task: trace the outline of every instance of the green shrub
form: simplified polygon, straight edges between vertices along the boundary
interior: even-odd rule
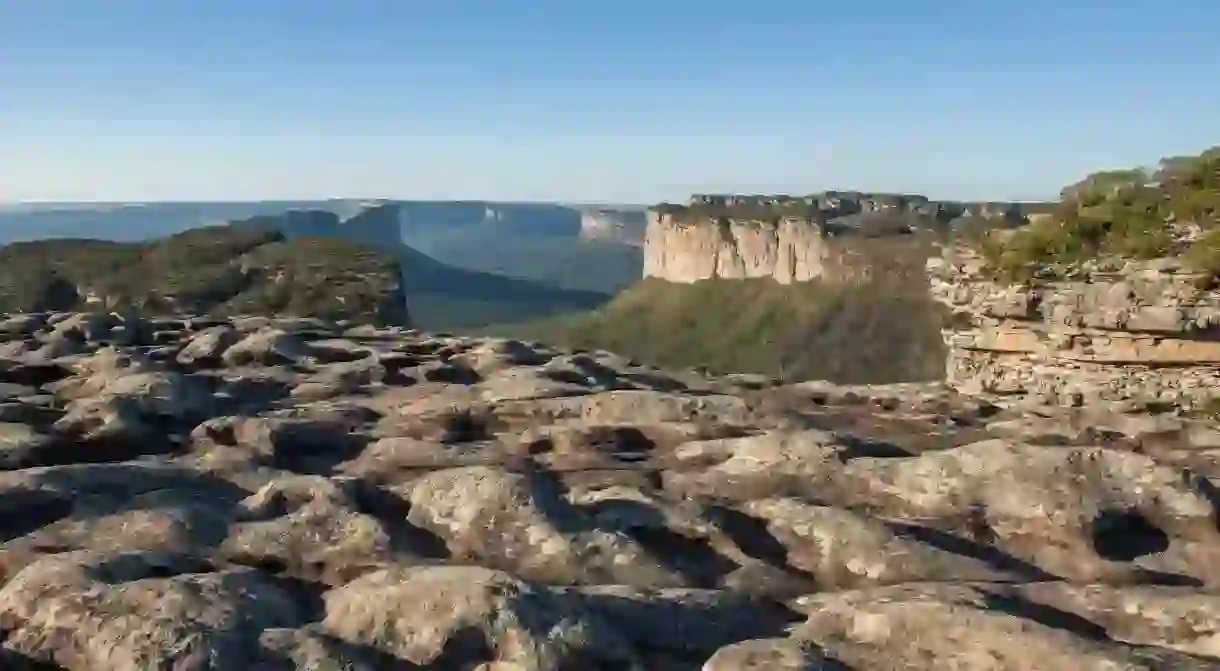
[[[1151,259],[1173,254],[1176,250],[1175,225],[1190,222],[1212,229],[1220,219],[1220,148],[1213,148],[1197,156],[1163,159],[1159,171],[1122,170],[1097,173],[1063,190],[1063,197],[1051,218],[1039,221],[1002,240],[991,233],[975,243],[987,264],[998,278],[1016,281],[1029,278],[1034,270],[1060,269],[1102,254],[1138,259]],[[1196,243],[1192,256],[1198,264],[1209,269],[1217,265],[1210,250],[1218,245],[1213,241]]]

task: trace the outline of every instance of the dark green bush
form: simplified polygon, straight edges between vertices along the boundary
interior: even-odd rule
[[[1150,259],[1178,253],[1176,229],[1182,224],[1191,223],[1208,228],[1215,227],[1220,216],[1220,148],[1213,148],[1197,156],[1164,159],[1159,170],[1151,174],[1141,170],[1108,171],[1095,174],[1063,190],[1063,198],[1052,216],[1003,238],[990,234],[977,241],[981,254],[998,277],[1014,281],[1028,278],[1034,270],[1068,266],[1102,254],[1139,259]],[[1200,248],[1190,253],[1197,263],[1211,264],[1208,248],[1215,243],[1199,243]]]

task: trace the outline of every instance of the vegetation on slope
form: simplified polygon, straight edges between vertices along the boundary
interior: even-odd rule
[[[1027,279],[1034,271],[1056,264],[1070,265],[1105,254],[1142,260],[1181,254],[1187,262],[1214,279],[1220,270],[1220,146],[1197,155],[1163,159],[1156,170],[1136,169],[1098,172],[1062,190],[1061,200],[1053,215],[1011,235],[991,234],[981,237],[981,251],[998,277],[1012,281]]]
[[[13,244],[0,248],[0,311],[70,310],[88,307],[149,313],[182,312],[217,315],[238,314],[284,314],[398,323],[405,321],[396,256],[333,238],[299,238],[288,241],[279,231],[260,227],[216,226],[190,230],[149,243],[120,243],[91,240],[51,240]]]
[[[786,380],[827,379],[845,383],[869,383],[940,379],[943,375],[945,351],[940,334],[941,312],[928,296],[922,266],[930,248],[926,241],[907,236],[904,240],[884,240],[875,278],[857,282],[815,282],[781,285],[771,280],[707,280],[691,284],[678,284],[652,279],[641,281],[594,313],[498,327],[492,332],[513,337],[551,342],[573,347],[611,350],[654,365],[670,367],[701,367],[717,373],[748,372],[769,374]]]

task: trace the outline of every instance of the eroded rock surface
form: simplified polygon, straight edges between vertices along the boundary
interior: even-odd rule
[[[287,319],[127,320],[119,332],[106,315],[7,315],[0,341],[0,666],[15,669],[126,670],[445,670],[1080,669],[1220,669],[1219,425],[1174,414],[1117,414],[1096,408],[1007,410],[936,384],[845,386],[816,382],[783,385],[755,376],[712,377],[646,368],[611,353],[562,351],[531,343]]]

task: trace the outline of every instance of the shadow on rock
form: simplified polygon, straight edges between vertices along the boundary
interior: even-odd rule
[[[719,554],[705,538],[687,536],[669,528],[663,514],[651,505],[637,501],[621,499],[601,501],[581,509],[592,517],[595,527],[605,531],[623,533],[635,541],[661,565],[679,574],[692,585],[705,588],[717,587],[728,574],[739,568],[737,564]]]
[[[1094,549],[1100,557],[1113,561],[1130,562],[1140,557],[1165,551],[1170,546],[1170,540],[1168,535],[1149,521],[1136,510],[1119,511],[1107,510],[1101,512],[1092,523],[1092,541]]]
[[[8,491],[0,495],[0,538],[3,542],[26,535],[66,517],[72,513],[73,501],[70,495],[35,489]]]
[[[660,565],[679,574],[692,585],[703,587],[716,587],[723,578],[739,567],[736,563],[720,555],[705,538],[686,536],[670,528],[664,515],[654,507],[642,502],[624,499],[604,501],[588,506],[574,506],[565,497],[566,487],[558,476],[526,458],[522,469],[527,475],[534,502],[559,532],[572,534],[595,529],[624,535],[632,539]]]
[[[610,592],[588,593],[584,596],[585,603],[606,618],[646,656],[657,653],[672,655],[699,665],[722,647],[750,639],[783,636],[787,627],[804,618],[782,606],[722,592],[692,591],[683,595],[674,594],[669,598],[645,600],[632,595],[618,595]]]
[[[6,671],[69,671],[67,667],[61,666],[52,662],[40,660],[12,650],[0,649],[0,667]],[[0,631],[0,641],[5,632]]]
[[[900,522],[888,522],[888,526],[898,536],[912,539],[943,551],[981,561],[998,570],[1014,573],[1038,581],[1056,580],[1057,577],[1023,560],[1006,553],[994,546],[967,539],[932,527]]]
[[[370,442],[368,437],[352,433],[344,427],[310,424],[286,425],[273,438],[273,452],[269,465],[277,469],[310,475],[332,475],[339,464],[356,457]]]
[[[1092,641],[1109,641],[1106,628],[1078,615],[1043,604],[1037,603],[1016,595],[996,592],[990,592],[984,598],[984,604],[989,609],[1034,622],[1050,628],[1066,631],[1076,636]]]
[[[394,549],[405,554],[428,559],[448,559],[452,556],[443,539],[432,532],[412,524],[408,519],[411,507],[409,502],[381,487],[362,481],[352,482],[352,498],[358,512],[375,518],[389,536]]]
[[[839,431],[835,437],[847,447],[839,452],[838,457],[841,462],[846,464],[855,459],[862,458],[897,458],[913,456],[913,453],[897,445],[882,441],[856,437]]]
[[[6,360],[0,360],[0,382],[14,384],[37,387],[64,379],[72,375],[71,371],[63,366],[51,363],[22,363]]]

